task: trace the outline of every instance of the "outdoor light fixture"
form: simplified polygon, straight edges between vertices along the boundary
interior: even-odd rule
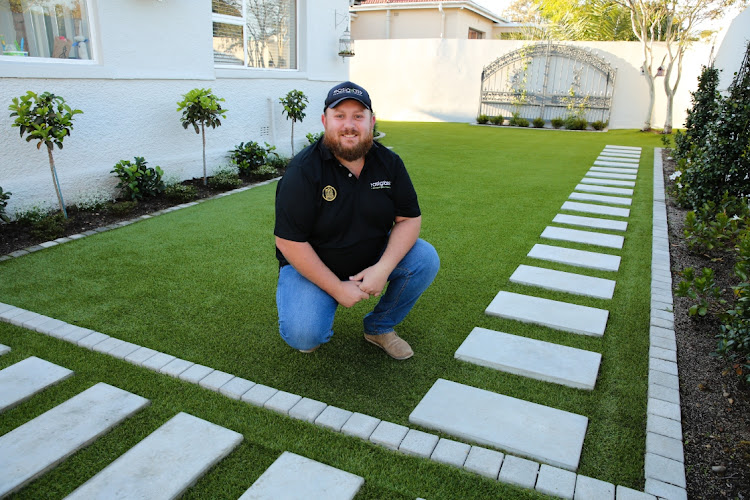
[[[345,57],[351,57],[355,55],[354,50],[354,41],[351,36],[349,29],[349,15],[340,15],[335,10],[335,28],[338,28],[340,24],[346,22],[346,27],[342,35],[339,39],[339,46],[338,55],[341,56],[343,61]]]

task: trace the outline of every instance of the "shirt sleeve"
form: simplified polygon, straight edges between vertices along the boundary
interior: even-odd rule
[[[277,186],[275,205],[275,222],[274,235],[287,240],[302,242],[308,241],[314,226],[316,210],[313,194],[315,187],[299,168],[289,168]]]
[[[396,216],[411,218],[417,217],[421,215],[418,199],[415,189],[409,175],[401,158],[396,156],[396,178],[394,196],[395,212]]]

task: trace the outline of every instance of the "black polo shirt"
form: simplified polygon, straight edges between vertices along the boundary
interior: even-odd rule
[[[324,264],[343,280],[376,263],[384,250],[396,216],[417,217],[421,214],[415,190],[400,157],[376,142],[366,155],[364,166],[358,179],[332,155],[321,139],[298,154],[291,162],[277,186],[275,207],[276,215],[274,234],[283,239],[300,242],[309,242]],[[277,247],[276,254],[281,266],[289,264]]]

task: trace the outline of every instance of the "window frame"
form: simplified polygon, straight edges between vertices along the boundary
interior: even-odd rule
[[[477,29],[470,27],[468,29],[468,39],[473,40],[481,40],[485,39],[485,37],[486,33]],[[473,34],[477,35],[474,37],[470,36]]]
[[[294,68],[267,67],[263,68],[258,67],[248,66],[247,10],[247,4],[246,0],[242,0],[242,17],[233,16],[224,14],[212,13],[212,21],[211,25],[213,30],[214,23],[222,23],[242,27],[243,39],[243,54],[244,60],[242,65],[224,64],[214,62],[214,68],[218,70],[250,71],[271,72],[298,73],[301,71],[300,52],[300,16],[301,4],[300,0],[292,0],[295,4],[295,66]]]
[[[0,63],[17,63],[26,65],[31,64],[86,66],[95,66],[99,64],[99,51],[100,43],[97,24],[95,20],[93,0],[79,0],[85,4],[89,30],[89,42],[87,42],[88,59],[64,59],[52,57],[29,56],[25,57],[11,56],[2,55],[0,50]]]

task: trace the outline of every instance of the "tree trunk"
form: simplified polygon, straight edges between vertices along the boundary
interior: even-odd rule
[[[644,75],[647,80],[649,88],[649,103],[642,131],[647,131],[651,130],[652,126],[652,116],[655,103],[655,89],[654,78],[651,72],[651,68],[647,66],[644,60]]]
[[[292,158],[295,154],[294,149],[294,120],[292,120],[291,131],[291,142]]]
[[[203,176],[204,186],[207,185],[207,180],[206,159],[206,155],[205,151],[206,147],[205,134],[204,124],[202,122],[201,125],[201,131],[203,151],[203,157],[202,155],[203,163]]]
[[[48,155],[53,181],[57,196],[61,211],[66,219],[68,218],[64,202],[55,168],[52,152],[52,146],[48,145],[47,148]]]

